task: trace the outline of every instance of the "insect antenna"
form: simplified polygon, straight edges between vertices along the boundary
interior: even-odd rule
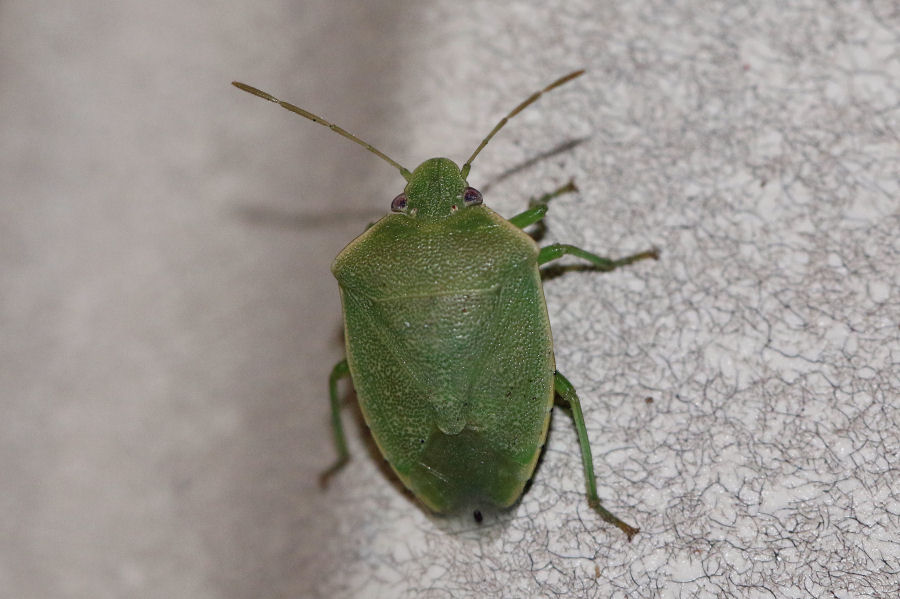
[[[539,99],[543,94],[552,90],[582,75],[586,70],[580,69],[564,76],[540,90],[535,92],[499,121],[496,125],[480,144],[464,164],[461,170],[461,176],[465,179],[469,172],[472,163],[475,158],[500,129],[514,116]]]
[[[268,93],[246,84],[235,81],[231,83],[241,90],[277,104],[284,108],[316,123],[326,127],[346,138],[360,145],[381,158],[399,170],[402,176],[408,181],[411,176],[410,171],[370,144],[364,141],[338,126],[310,112],[290,103],[281,100]]]

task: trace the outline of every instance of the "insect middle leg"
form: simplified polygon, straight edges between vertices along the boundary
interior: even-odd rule
[[[320,474],[319,483],[322,488],[326,487],[331,476],[343,467],[350,460],[340,415],[341,403],[338,395],[337,384],[340,379],[348,377],[350,373],[347,360],[343,359],[334,366],[329,377],[329,392],[330,398],[332,427],[338,458],[331,466]]]
[[[659,250],[655,248],[616,260],[605,258],[569,244],[556,243],[541,249],[538,259],[538,264],[542,265],[568,254],[575,255],[588,261],[600,271],[610,271],[643,259],[659,259]],[[528,209],[510,218],[509,222],[520,228],[523,228],[542,221],[548,210],[548,203],[553,199],[563,194],[579,191],[571,179],[567,184],[536,199],[530,199]]]
[[[639,529],[626,523],[607,510],[601,503],[596,491],[596,481],[594,472],[590,445],[579,400],[573,386],[562,374],[557,371],[554,376],[555,391],[558,397],[565,401],[570,408],[575,425],[581,451],[585,475],[588,502],[590,507],[596,511],[603,520],[617,527],[625,533],[630,541],[634,535],[638,533]]]
[[[561,195],[578,191],[572,179],[568,183],[553,191],[545,194],[535,199],[530,199],[528,209],[510,218],[509,222],[520,228],[524,228],[542,220],[548,211],[548,203],[553,199]]]
[[[658,260],[660,251],[655,248],[615,260],[597,255],[572,245],[557,243],[541,248],[538,257],[538,266],[542,265],[567,255],[573,255],[586,260],[599,270],[604,271],[611,271],[616,268],[646,259]]]

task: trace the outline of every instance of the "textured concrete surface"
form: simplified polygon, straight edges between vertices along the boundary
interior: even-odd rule
[[[900,15],[894,2],[712,2],[551,3],[97,2],[5,2],[0,9],[0,470],[0,597],[630,597],[895,597],[900,577],[900,413],[900,258],[898,205],[900,161]],[[574,177],[582,191],[553,205],[544,241],[564,241],[613,255],[659,245],[664,260],[605,275],[582,271],[548,279],[546,287],[559,364],[582,396],[601,493],[608,507],[643,528],[631,544],[587,509],[575,434],[565,412],[557,413],[537,476],[519,506],[483,521],[431,517],[398,487],[373,450],[355,407],[344,414],[354,460],[325,494],[316,487],[316,473],[333,458],[324,380],[341,353],[338,295],[328,267],[337,250],[386,209],[402,182],[389,167],[343,139],[227,85],[240,79],[328,116],[409,167],[432,155],[464,158],[503,113],[539,86],[578,66],[589,73],[517,117],[478,158],[470,179],[501,214],[515,214],[529,197]]]

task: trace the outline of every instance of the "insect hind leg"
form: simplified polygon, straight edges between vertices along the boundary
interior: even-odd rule
[[[605,508],[601,503],[596,491],[596,481],[594,472],[590,445],[579,399],[573,386],[558,370],[554,375],[554,386],[556,394],[569,406],[575,426],[582,455],[586,484],[587,495],[589,506],[597,512],[603,520],[617,527],[627,535],[629,542],[639,529],[624,522]]]

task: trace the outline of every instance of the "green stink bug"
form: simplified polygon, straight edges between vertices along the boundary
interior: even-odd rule
[[[541,248],[523,229],[544,219],[550,199],[576,189],[572,183],[531,202],[527,210],[507,220],[483,205],[482,194],[466,181],[473,160],[509,119],[549,91],[583,74],[581,69],[560,78],[520,103],[493,128],[461,168],[447,158],[428,159],[411,172],[366,142],[326,120],[246,84],[233,82],[238,88],[272,102],[330,129],[362,146],[397,168],[408,183],[391,204],[391,212],[342,249],[331,268],[340,285],[347,356],[332,369],[329,382],[333,429],[339,460],[321,476],[323,483],[349,459],[339,412],[338,381],[350,374],[364,417],[380,450],[404,485],[425,505],[439,514],[484,504],[505,508],[517,501],[534,470],[546,438],[554,397],[559,397],[570,406],[582,454],[589,505],[606,521],[620,528],[630,539],[639,531],[603,508],[597,493],[590,446],[580,404],[573,386],[555,367],[551,330],[540,277],[540,266],[569,254],[586,260],[597,270],[608,271],[646,258],[659,258],[656,248],[612,261],[568,244],[554,244]]]

